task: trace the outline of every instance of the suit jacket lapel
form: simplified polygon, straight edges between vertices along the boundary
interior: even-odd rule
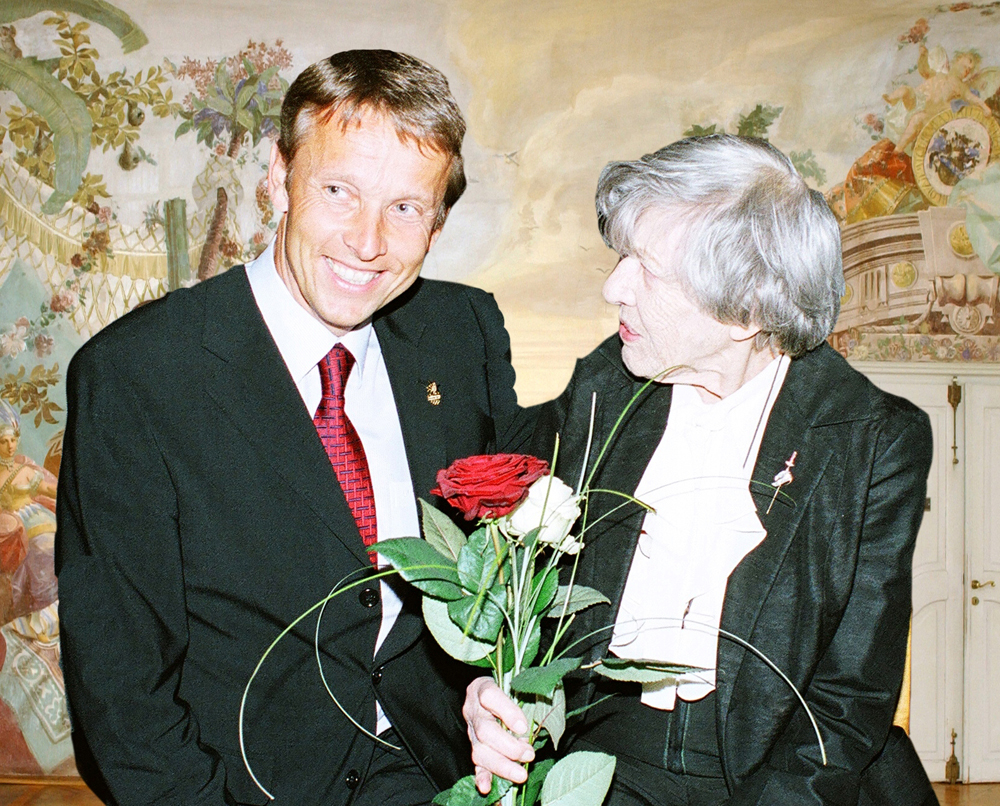
[[[419,344],[427,323],[405,315],[405,308],[398,308],[390,314],[376,319],[374,324],[392,388],[403,437],[415,497],[427,500],[438,470],[443,469],[447,460],[443,410],[428,401],[428,384],[436,380],[433,368],[434,357],[421,350]],[[418,638],[423,628],[419,592],[410,586],[398,585],[395,589],[403,595],[403,609],[377,655],[377,661],[381,663],[407,648]],[[418,518],[423,516],[418,504]]]
[[[793,361],[768,421],[755,466],[750,487],[760,520],[767,533],[765,539],[738,565],[729,578],[721,621],[722,628],[750,642],[768,596],[782,568],[782,562],[791,545],[809,505],[837,448],[836,443],[823,435],[817,414],[823,407],[817,396],[823,386],[807,357]],[[739,670],[747,651],[734,641],[721,637],[719,642],[717,692],[719,713],[722,718],[720,737],[724,735],[725,722]],[[793,479],[775,496],[774,478],[793,453],[797,453],[792,471]],[[771,658],[781,666],[781,658]]]
[[[375,321],[375,325],[392,388],[401,427],[415,497],[428,499],[438,471],[444,467],[447,460],[443,409],[430,403],[428,397],[428,385],[437,379],[431,365],[435,358],[419,348],[420,338],[425,328],[425,323],[400,321],[402,317],[390,315]]]
[[[207,292],[203,346],[216,360],[206,379],[207,392],[257,450],[262,461],[261,478],[278,477],[298,493],[310,509],[327,524],[335,536],[366,566],[369,562],[352,516],[302,399],[254,302],[244,270],[240,267],[227,273],[227,281],[213,284]]]

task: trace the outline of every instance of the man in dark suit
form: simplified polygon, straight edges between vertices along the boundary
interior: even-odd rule
[[[698,669],[665,682],[623,684],[594,676],[581,682],[577,705],[591,705],[570,748],[602,751],[618,757],[608,805],[852,806],[869,802],[924,806],[934,797],[922,768],[893,761],[914,758],[907,736],[889,731],[902,680],[911,602],[911,563],[932,452],[928,417],[913,405],[876,388],[824,342],[835,322],[844,288],[838,225],[819,193],[809,190],[786,157],[763,141],[717,135],[681,141],[636,161],[609,164],[598,183],[598,214],[603,236],[622,258],[604,286],[605,298],[620,308],[620,332],[578,363],[566,392],[543,409],[536,436],[539,450],[561,434],[559,475],[577,479],[582,462],[592,468],[605,439],[612,439],[591,485],[632,494],[656,508],[650,513],[602,493],[592,498],[576,580],[603,592],[613,604],[584,611],[573,626],[587,664],[611,654],[630,659],[684,664]],[[473,684],[465,707],[482,789],[488,782],[485,770],[521,778],[511,760],[532,756],[524,743],[498,729],[494,715],[518,732],[524,717],[484,679]],[[592,453],[585,455],[593,394],[597,403]],[[615,431],[615,422],[638,392],[639,396]]]
[[[375,574],[367,548],[374,540],[420,533],[416,497],[428,497],[437,470],[464,455],[519,448],[529,429],[514,393],[508,338],[494,300],[473,288],[418,279],[421,263],[465,186],[460,148],[465,126],[443,75],[418,59],[389,51],[350,51],[308,67],[293,83],[283,104],[280,138],[272,150],[267,185],[281,220],[275,240],[255,262],[130,313],[94,337],[75,357],[68,375],[69,412],[60,482],[57,549],[64,666],[79,766],[89,784],[110,804],[265,804],[340,804],[425,803],[464,772],[460,755],[462,670],[435,647],[405,591]],[[255,668],[279,633],[338,586],[345,591],[296,624],[270,651],[241,702]]]

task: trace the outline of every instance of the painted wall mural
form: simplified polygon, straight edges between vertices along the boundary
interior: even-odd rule
[[[0,775],[75,775],[58,650],[57,588],[53,565],[55,487],[61,453],[64,369],[77,348],[94,332],[137,305],[254,257],[266,245],[276,224],[260,177],[267,158],[260,144],[276,132],[277,117],[288,82],[279,72],[291,66],[291,55],[279,45],[252,41],[225,58],[192,59],[130,69],[110,68],[92,40],[92,25],[100,24],[120,37],[123,53],[146,45],[146,36],[124,12],[104,2],[18,3],[1,13],[0,87],[7,89],[0,126],[0,222],[4,235],[0,256],[0,540]],[[160,153],[174,147],[192,153],[202,167],[191,183],[192,215],[186,215],[186,199],[152,201],[135,224],[123,222],[106,174],[123,175],[157,164]],[[19,45],[17,13],[43,10],[37,21],[60,56],[39,60]],[[177,144],[142,138],[144,122],[153,117],[173,122]],[[256,215],[250,227],[235,213],[249,185]],[[89,170],[92,155],[111,153],[100,174]],[[180,206],[179,228],[169,220]]]
[[[920,18],[900,39],[900,49],[916,50],[915,64],[893,80],[880,109],[866,113],[862,122],[876,143],[852,165],[846,180],[827,195],[845,224],[843,238],[847,287],[833,344],[846,356],[862,359],[905,361],[1000,361],[1000,320],[997,316],[997,273],[1000,269],[1000,162],[1000,62],[985,60],[977,49],[947,50],[942,44],[931,44],[933,32],[926,18]],[[970,12],[974,4],[962,3],[948,7],[949,13]],[[998,4],[992,3],[978,10],[992,15]]]
[[[243,0],[222,6],[183,0],[3,0],[0,11],[0,775],[74,775],[58,654],[57,590],[52,580],[54,481],[59,472],[67,363],[87,338],[134,307],[250,259],[266,246],[277,225],[263,182],[281,97],[297,71],[333,51],[354,47],[389,47],[419,55],[445,71],[470,123],[465,150],[470,185],[425,264],[425,275],[477,284],[495,293],[508,321],[521,400],[535,403],[560,393],[575,360],[616,329],[616,316],[599,294],[616,257],[600,242],[592,200],[597,176],[608,160],[634,158],[685,135],[727,130],[766,138],[789,154],[809,184],[823,192],[842,221],[847,291],[832,344],[848,357],[894,361],[1000,362],[1000,2],[936,4],[909,0],[825,2],[636,0],[481,3],[471,0],[341,0],[333,6],[305,0]]]

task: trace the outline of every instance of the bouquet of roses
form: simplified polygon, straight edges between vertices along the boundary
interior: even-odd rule
[[[422,613],[429,631],[448,654],[465,663],[489,669],[497,685],[520,706],[529,722],[527,736],[537,750],[550,740],[556,750],[568,722],[563,677],[582,666],[582,658],[568,657],[561,644],[578,611],[610,601],[597,590],[574,583],[579,554],[585,548],[587,497],[596,492],[621,496],[623,503],[652,509],[625,492],[589,489],[595,468],[585,481],[582,469],[576,490],[551,474],[549,463],[528,455],[498,454],[462,458],[438,473],[434,494],[442,497],[478,526],[469,536],[446,515],[421,499],[423,537],[392,538],[372,545],[400,576],[422,592]],[[519,786],[495,776],[488,796],[479,795],[473,776],[467,776],[434,799],[436,806],[528,806],[554,804],[561,806],[600,806],[611,785],[616,759],[599,752],[579,751],[527,765],[527,781]],[[608,656],[587,669],[619,681],[664,682],[703,669],[659,661]],[[326,602],[365,581],[343,579],[323,598],[286,627],[265,651],[246,686],[239,716],[240,748],[248,772],[264,793],[272,797],[257,779],[245,754],[242,716],[250,686],[271,651],[290,630],[315,611],[319,611],[316,635]],[[800,692],[780,669],[749,642],[718,627],[708,628],[720,637],[734,641],[759,657],[791,688],[808,715],[826,764],[825,748],[815,717]],[[334,703],[359,730],[377,741],[338,701],[323,675],[317,648],[318,671]],[[599,464],[629,408],[645,390],[643,386],[620,415],[594,463]],[[566,584],[560,583],[560,571],[568,571]],[[544,648],[542,627],[547,619]],[[775,496],[784,495],[778,484]]]
[[[490,669],[497,684],[520,705],[529,721],[529,738],[538,748],[550,739],[556,748],[567,724],[563,677],[580,666],[581,659],[561,656],[556,651],[576,612],[607,600],[599,591],[579,585],[560,584],[559,573],[564,557],[577,555],[583,547],[583,537],[569,533],[586,502],[586,490],[574,490],[550,473],[548,463],[531,456],[500,454],[462,458],[439,473],[433,494],[441,496],[479,526],[468,538],[449,518],[422,500],[424,538],[402,538],[379,542],[378,550],[404,578],[423,592],[422,609],[427,626],[442,648],[460,661]],[[601,753],[575,751],[556,762],[550,759],[534,765],[521,788],[495,776],[489,796],[478,794],[472,775],[460,781],[433,801],[444,806],[469,806],[500,801],[528,806],[537,802],[596,806],[603,801],[614,772],[615,758]],[[546,651],[542,651],[542,623],[548,619],[553,624]]]

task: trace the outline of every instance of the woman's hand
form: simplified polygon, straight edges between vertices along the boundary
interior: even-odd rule
[[[487,676],[475,680],[468,686],[463,711],[468,727],[468,734],[471,743],[477,789],[484,795],[491,790],[493,774],[516,783],[524,783],[528,775],[522,764],[534,760],[534,751],[531,745],[523,736],[528,730],[527,720],[519,707]]]

